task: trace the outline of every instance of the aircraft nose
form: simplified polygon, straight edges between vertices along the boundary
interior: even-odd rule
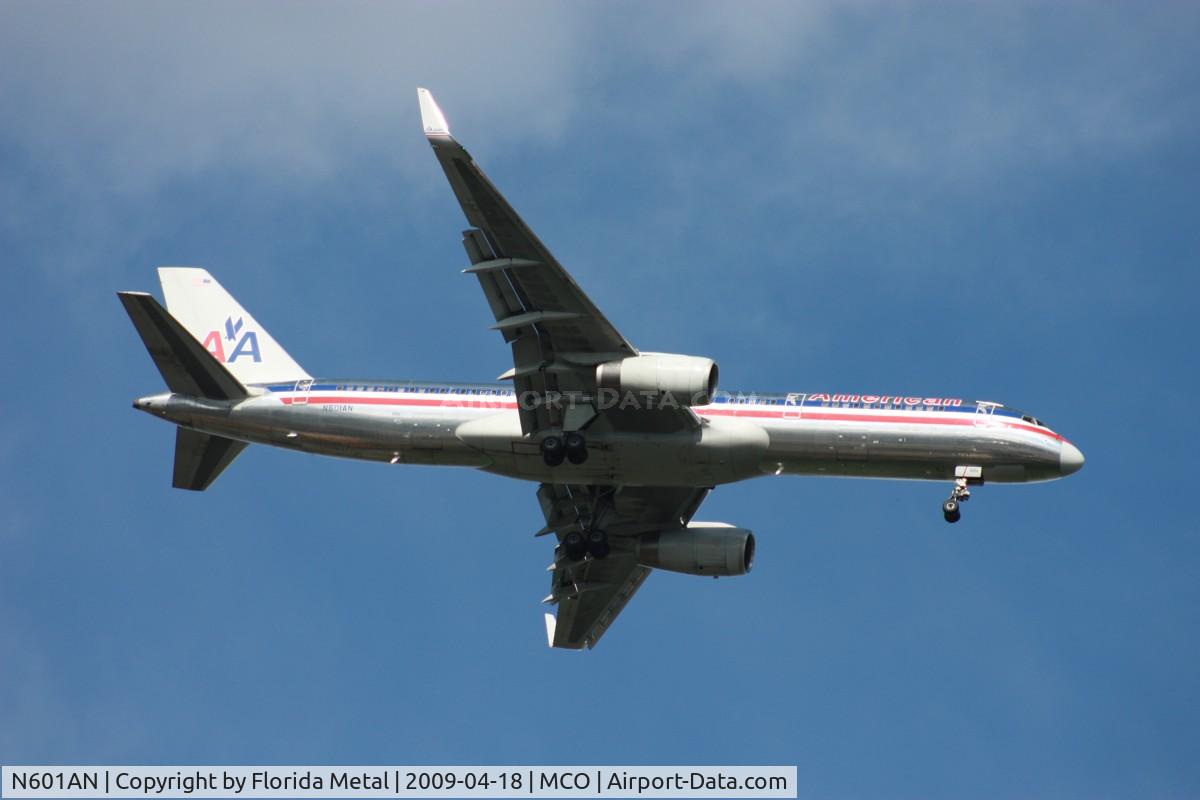
[[[1085,461],[1084,455],[1077,447],[1067,441],[1063,441],[1061,445],[1060,460],[1060,473],[1065,476],[1072,474],[1078,471],[1083,465]]]

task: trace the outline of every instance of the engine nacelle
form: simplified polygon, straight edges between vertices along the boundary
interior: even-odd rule
[[[751,569],[754,557],[755,541],[751,531],[723,523],[711,522],[691,522],[686,529],[642,535],[639,540],[637,554],[639,563],[645,566],[689,574],[711,576],[733,576],[745,574]]]
[[[710,403],[717,389],[718,367],[712,359],[692,356],[647,353],[597,365],[596,370],[597,385],[600,389],[618,393],[617,402],[624,401],[630,393],[638,398],[648,397],[657,400],[669,394],[675,406],[701,406]]]

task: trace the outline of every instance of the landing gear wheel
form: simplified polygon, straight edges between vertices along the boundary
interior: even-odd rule
[[[588,451],[586,445],[586,441],[583,435],[577,432],[572,432],[565,435],[564,444],[566,453],[566,457],[573,465],[579,465],[585,462],[588,457]]]
[[[609,555],[610,549],[607,535],[604,531],[594,530],[588,534],[587,541],[587,548],[589,553],[596,559],[601,559]]]
[[[562,545],[567,559],[571,561],[579,561],[583,559],[588,549],[588,545],[581,533],[577,531],[572,531],[565,535],[562,541]]]
[[[542,440],[540,447],[545,464],[550,467],[555,467],[561,465],[566,455],[564,448],[563,440],[556,436],[549,436]]]
[[[971,467],[959,467],[955,469],[957,475],[949,498],[944,502],[942,507],[945,520],[949,523],[957,523],[961,518],[961,509],[960,504],[970,499],[970,491],[968,487],[970,479],[965,474],[970,471]],[[982,484],[981,472],[976,471],[976,477],[977,486]]]

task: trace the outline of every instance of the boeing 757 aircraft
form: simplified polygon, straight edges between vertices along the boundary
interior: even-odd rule
[[[314,379],[203,268],[159,268],[166,309],[147,293],[119,292],[119,297],[170,391],[135,400],[134,407],[177,424],[173,486],[204,491],[250,442],[395,464],[454,465],[532,481],[545,523],[536,533],[556,538],[548,602],[558,613],[544,615],[551,647],[593,648],[654,568],[705,576],[738,576],[751,570],[755,536],[743,527],[692,519],[708,493],[718,485],[766,475],[815,475],[944,481],[952,488],[941,509],[947,522],[957,522],[972,487],[984,484],[1045,481],[1073,474],[1085,463],[1081,451],[1037,418],[999,403],[938,396],[829,393],[746,394],[718,391],[718,365],[706,357],[639,351],[612,325],[505,200],[451,133],[430,92],[417,89],[424,131],[469,222],[462,244],[495,321],[492,326],[511,347],[513,365],[492,384]]]

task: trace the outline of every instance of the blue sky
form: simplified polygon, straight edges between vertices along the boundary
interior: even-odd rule
[[[9,763],[797,763],[802,797],[1161,797],[1199,794],[1200,530],[1188,499],[1195,442],[1196,347],[1199,12],[1193,4],[768,4],[78,5],[0,3],[0,327],[9,392],[0,417],[0,762]],[[656,573],[595,652],[547,651],[540,622],[550,545],[529,535],[541,524],[532,486],[468,471],[386,467],[250,448],[206,494],[169,489],[173,431],[128,406],[162,384],[112,293],[156,287],[156,265],[208,267],[314,375],[487,379],[510,366],[475,283],[460,276],[462,216],[420,131],[415,86],[434,90],[457,135],[618,328],[640,348],[716,357],[725,388],[929,394],[1000,400],[1036,413],[1084,449],[1088,465],[1067,482],[979,489],[957,527],[941,521],[945,485],[790,478],[720,487],[699,515],[755,529],[759,559],[750,577],[716,581]]]

